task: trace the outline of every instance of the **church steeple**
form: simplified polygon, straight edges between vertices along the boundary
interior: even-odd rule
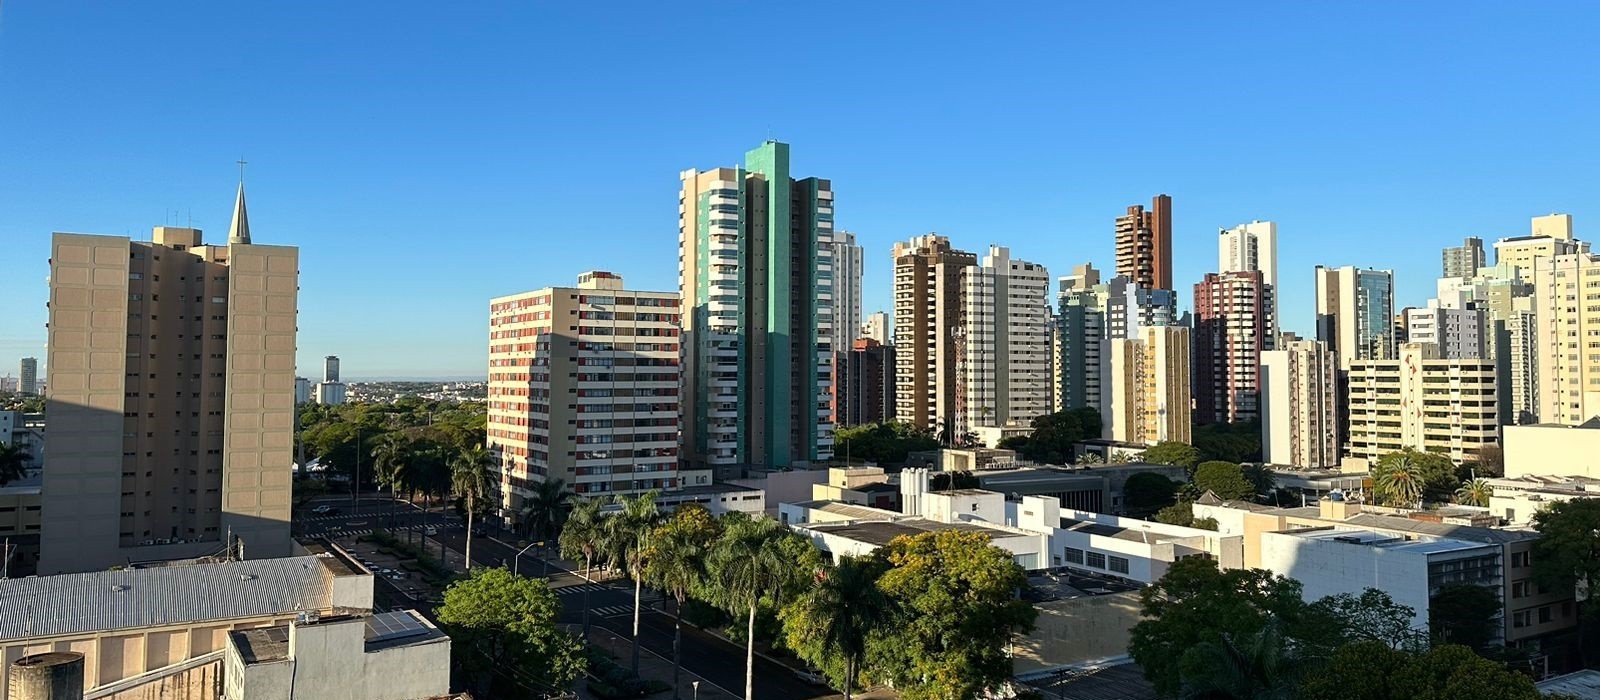
[[[246,208],[243,175],[243,167],[246,161],[240,160],[240,180],[230,228],[228,240],[229,244],[251,244]]]

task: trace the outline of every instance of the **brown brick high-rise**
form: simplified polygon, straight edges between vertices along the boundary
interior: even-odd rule
[[[1134,280],[1140,289],[1172,289],[1171,272],[1171,197],[1163,194],[1153,198],[1151,207],[1148,211],[1141,205],[1129,206],[1126,215],[1117,218],[1115,226],[1116,273]]]

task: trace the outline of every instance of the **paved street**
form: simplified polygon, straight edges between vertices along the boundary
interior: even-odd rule
[[[540,577],[548,570],[548,581],[564,606],[558,622],[569,625],[582,625],[586,595],[591,625],[631,640],[633,613],[633,590],[630,582],[592,583],[553,557],[547,562],[538,556],[538,547],[524,553],[517,562],[517,549],[489,536],[473,537],[472,557],[475,566],[513,566],[524,576]],[[416,506],[367,493],[356,509],[348,496],[327,496],[316,499],[296,511],[295,530],[299,535],[335,537],[363,535],[375,529],[420,529],[431,525],[439,534],[429,538],[430,544],[442,543],[457,554],[465,549],[465,526],[453,515],[438,511],[425,514]],[[685,624],[683,632],[683,669],[722,689],[728,695],[742,697],[744,682],[744,648]],[[757,656],[755,690],[757,697],[774,700],[806,700],[838,696],[831,689],[799,680],[792,669]],[[641,648],[668,660],[672,659],[673,616],[654,608],[662,605],[659,595],[646,589],[642,600],[646,608],[641,618]],[[376,580],[375,603],[383,608],[416,608],[432,619],[433,603],[408,596],[391,582],[380,577]],[[325,504],[338,508],[338,513],[318,516],[310,514],[314,507]],[[625,654],[620,662],[629,663]]]

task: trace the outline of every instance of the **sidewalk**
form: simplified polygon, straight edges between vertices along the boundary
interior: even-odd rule
[[[741,700],[743,689],[733,692],[710,683],[684,669],[681,673],[678,698],[685,700]],[[619,664],[627,667],[631,664],[632,641],[598,625],[591,628],[589,641],[613,656]],[[670,685],[673,674],[673,664],[670,658],[664,658],[653,653],[646,648],[641,648],[638,674],[641,678],[658,680]],[[574,691],[581,700],[600,700],[588,691],[586,680],[579,680]],[[650,697],[657,698],[668,698],[668,690]],[[694,682],[700,680],[697,695]]]

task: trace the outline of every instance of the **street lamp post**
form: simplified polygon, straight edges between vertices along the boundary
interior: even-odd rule
[[[693,688],[693,696],[694,700],[698,700],[698,692],[701,680],[693,680],[691,684]]]
[[[541,546],[545,543],[541,542],[534,542],[529,544],[518,551],[514,558],[514,566],[513,570],[514,576],[519,575],[520,565],[520,558],[527,550],[537,546]]]

